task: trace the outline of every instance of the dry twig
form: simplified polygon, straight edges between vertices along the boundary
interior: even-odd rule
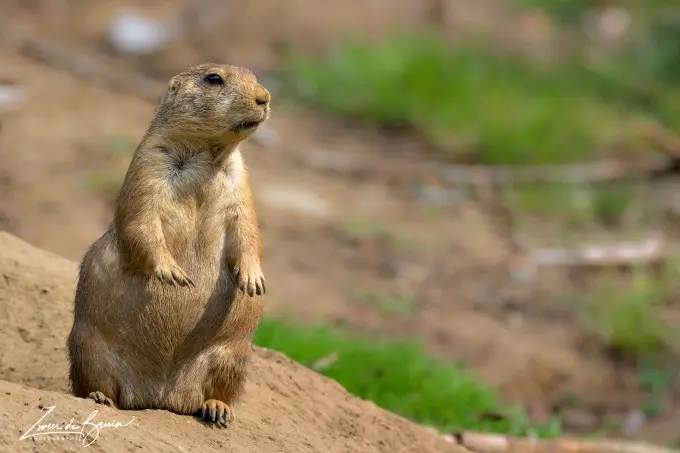
[[[645,163],[633,166],[617,160],[605,160],[589,163],[565,165],[532,165],[494,166],[472,165],[447,165],[442,168],[443,179],[449,184],[458,185],[474,185],[482,175],[493,184],[544,183],[585,183],[606,182],[621,179],[642,176],[668,168],[671,160],[666,156],[659,156],[650,159]]]
[[[475,453],[680,453],[679,450],[666,448],[646,443],[623,440],[589,440],[566,437],[555,439],[529,439],[490,434],[467,432],[444,437],[450,442],[462,446]]]
[[[634,242],[621,242],[613,244],[596,244],[586,245],[574,250],[564,249],[539,249],[532,254],[532,261],[537,266],[562,266],[566,267],[589,266],[629,266],[639,264],[649,265],[664,261],[673,256],[680,254],[680,244],[667,242],[660,234],[655,234],[640,241]]]

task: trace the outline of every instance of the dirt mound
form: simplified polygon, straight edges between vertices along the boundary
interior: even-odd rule
[[[236,422],[225,430],[209,429],[196,418],[179,416],[165,411],[119,411],[64,394],[68,388],[65,343],[72,317],[72,297],[76,281],[76,264],[30,245],[6,233],[0,232],[0,304],[3,322],[0,326],[0,432],[0,451],[70,451],[82,448],[83,438],[78,435],[30,435],[43,432],[32,426],[44,415],[41,424],[54,423],[58,431],[71,421],[70,429],[87,434],[93,427],[85,422],[95,409],[99,411],[89,423],[128,423],[134,417],[131,424],[115,428],[104,426],[89,447],[95,451],[129,451],[143,448],[147,451],[188,451],[279,452],[397,452],[404,451],[432,452],[461,451],[423,428],[348,394],[340,385],[301,366],[279,353],[259,348],[255,352],[245,403],[236,408]],[[85,441],[93,441],[96,430]]]

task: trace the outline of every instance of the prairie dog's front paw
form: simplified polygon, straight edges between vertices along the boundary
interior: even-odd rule
[[[238,287],[250,296],[259,295],[264,295],[266,291],[266,282],[262,271],[261,266],[257,260],[245,260],[235,268],[234,273],[236,277]]]
[[[158,264],[154,270],[154,277],[164,283],[171,285],[177,284],[184,287],[189,285],[194,286],[194,283],[179,265],[178,265],[174,261]]]

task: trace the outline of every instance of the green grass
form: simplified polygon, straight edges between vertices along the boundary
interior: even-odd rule
[[[645,205],[643,193],[635,184],[624,182],[598,185],[557,183],[553,184],[519,184],[506,189],[506,199],[513,211],[561,221],[568,227],[589,229],[596,227],[640,227],[647,223],[657,219],[651,207]],[[639,211],[639,216],[632,216]]]
[[[660,123],[671,131],[680,129],[680,91],[666,80],[680,72],[673,72],[680,52],[669,37],[640,38],[628,53],[615,54],[595,64],[587,58],[585,49],[573,50],[558,62],[540,63],[526,55],[504,52],[481,40],[458,41],[455,48],[448,46],[439,38],[425,31],[398,35],[371,44],[357,40],[344,41],[322,58],[292,52],[283,60],[282,79],[296,99],[306,105],[325,110],[340,118],[368,126],[407,128],[416,133],[448,160],[495,165],[562,164],[610,158],[626,161],[635,169],[637,161],[657,153],[656,144],[642,137],[639,126],[648,121]],[[519,213],[561,219],[579,228],[620,227],[636,208],[635,190],[622,184],[611,189],[584,185],[544,184],[513,187],[511,195]],[[557,15],[579,16],[587,2],[559,2],[549,2]],[[675,28],[665,33],[675,37]]]
[[[593,336],[598,339],[605,348],[617,351],[629,357],[642,358],[653,358],[665,354],[680,352],[680,336],[674,328],[664,321],[661,311],[666,301],[670,283],[662,278],[652,276],[649,272],[636,271],[629,281],[623,282],[619,279],[604,279],[598,287],[589,291],[582,306],[585,324]]]
[[[653,417],[657,416],[662,412],[664,405],[668,398],[673,377],[673,373],[661,368],[656,364],[643,363],[639,366],[638,377],[639,386],[646,396],[641,408],[647,417]]]
[[[516,4],[521,7],[538,7],[559,21],[567,25],[578,25],[587,9],[593,3],[589,0],[516,0]]]
[[[422,250],[427,246],[415,236],[400,233],[394,227],[375,220],[356,219],[346,222],[344,230],[348,237],[355,240],[372,239],[376,239],[381,240],[396,250],[407,252],[412,252]]]
[[[337,381],[351,393],[416,422],[436,427],[444,431],[464,429],[523,435],[532,430],[542,437],[552,437],[560,434],[560,425],[556,420],[547,426],[532,426],[522,408],[502,404],[495,390],[479,382],[477,378],[457,365],[441,361],[426,355],[418,342],[403,340],[389,343],[369,336],[352,336],[328,325],[304,326],[289,322],[282,318],[266,318],[261,322],[255,341],[257,345],[280,351],[297,361]],[[488,416],[501,414],[501,417]]]
[[[392,316],[406,316],[413,313],[417,305],[416,297],[411,294],[399,292],[384,292],[380,291],[356,289],[352,286],[350,290],[350,296],[356,300],[368,306],[377,306],[384,314]]]
[[[626,135],[630,124],[638,119],[638,112],[631,112],[618,103],[607,101],[601,94],[599,78],[574,62],[550,66],[540,66],[516,55],[492,51],[488,46],[469,44],[451,51],[436,37],[426,34],[403,34],[372,45],[356,41],[346,41],[322,60],[293,52],[287,60],[283,73],[293,92],[303,101],[359,123],[412,128],[432,144],[453,158],[490,164],[562,163],[586,160],[603,155],[612,141]]]

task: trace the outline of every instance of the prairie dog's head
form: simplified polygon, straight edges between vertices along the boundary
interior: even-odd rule
[[[160,103],[155,120],[170,134],[191,139],[219,143],[232,143],[240,141],[251,135],[261,123],[269,118],[271,94],[257,80],[255,76],[249,69],[237,66],[208,63],[193,67],[175,76],[169,81],[167,91]]]

